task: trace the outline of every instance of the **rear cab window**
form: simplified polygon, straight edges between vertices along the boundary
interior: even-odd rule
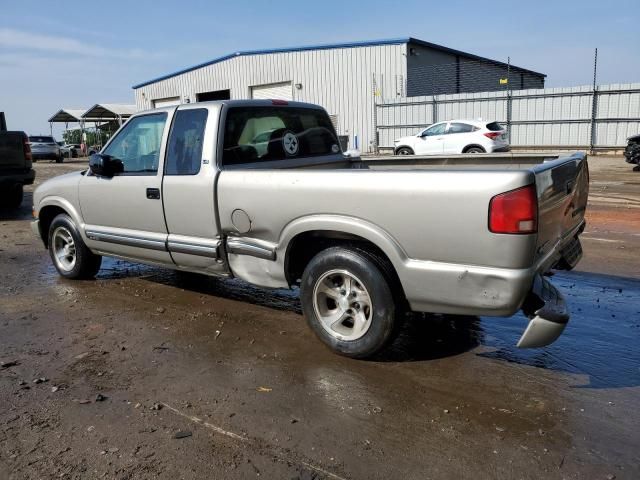
[[[339,153],[340,149],[333,125],[325,111],[320,109],[280,106],[270,106],[230,107],[227,112],[224,130],[222,165],[227,166],[303,158],[335,155]]]

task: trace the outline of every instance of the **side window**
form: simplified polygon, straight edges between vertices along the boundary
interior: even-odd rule
[[[422,135],[425,136],[430,136],[441,135],[445,133],[446,125],[446,123],[440,123],[428,128],[424,131]]]
[[[165,175],[195,175],[199,172],[202,159],[203,139],[208,113],[208,109],[190,109],[186,110],[178,110],[175,115],[169,136],[166,159]]]
[[[449,134],[464,133],[468,133],[474,131],[474,126],[469,124],[461,123],[455,123],[455,122],[450,124],[448,131]]]
[[[241,164],[276,161],[304,157],[313,157],[338,154],[340,149],[333,125],[325,111],[320,109],[282,106],[253,106],[251,107],[232,107],[227,111],[224,129],[224,146],[222,163],[227,166]]]
[[[111,156],[122,161],[124,167],[123,174],[153,175],[157,173],[158,168],[160,147],[167,116],[166,112],[135,117],[129,120],[107,147],[103,153]]]

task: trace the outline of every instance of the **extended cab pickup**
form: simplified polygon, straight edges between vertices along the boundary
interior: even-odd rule
[[[388,345],[407,310],[469,315],[510,316],[522,308],[531,320],[517,345],[536,348],[555,341],[570,318],[562,296],[543,275],[553,268],[572,269],[583,254],[577,237],[583,231],[588,192],[587,158],[580,153],[564,157],[504,155],[360,159],[343,156],[328,113],[316,105],[274,100],[237,100],[183,105],[139,113],[131,118],[99,153],[92,156],[89,170],[57,177],[42,184],[34,194],[34,231],[44,242],[59,273],[66,278],[84,278],[96,275],[103,255],[207,274],[239,278],[260,286],[274,288],[300,287],[301,303],[308,323],[321,340],[340,354],[367,358]]]
[[[23,186],[33,184],[35,177],[35,173],[32,167],[32,160],[30,147],[28,137],[24,132],[18,131],[0,131],[0,207],[18,208],[21,204],[23,199]]]

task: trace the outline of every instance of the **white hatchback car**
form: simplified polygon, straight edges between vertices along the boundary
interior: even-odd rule
[[[436,123],[417,134],[412,136],[403,137],[394,141],[394,155],[424,155],[447,154],[507,152],[510,148],[504,128],[497,122],[493,122],[466,120],[453,120],[449,121]]]

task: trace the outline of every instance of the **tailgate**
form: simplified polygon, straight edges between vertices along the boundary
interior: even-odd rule
[[[0,132],[0,169],[6,170],[30,168],[32,166],[26,163],[24,152],[24,132]]]
[[[538,201],[538,220],[537,259],[546,256],[554,249],[559,251],[572,241],[575,235],[568,235],[577,230],[584,221],[588,197],[589,179],[587,159],[585,154],[579,153],[544,163],[534,168]]]

